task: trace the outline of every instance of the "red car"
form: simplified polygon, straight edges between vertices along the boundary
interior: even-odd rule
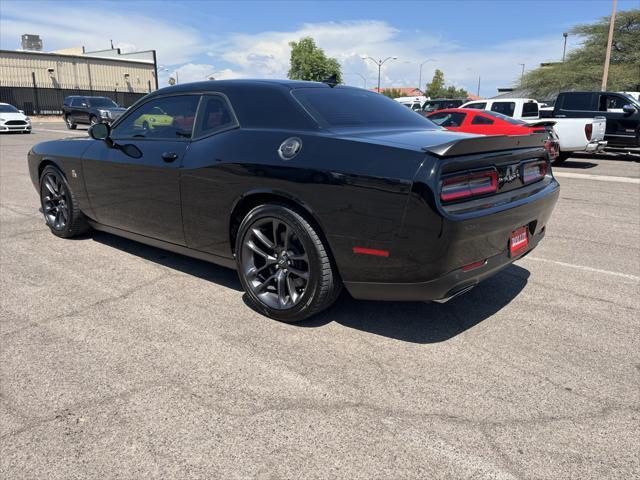
[[[557,137],[552,128],[554,122],[545,120],[528,123],[524,121],[512,118],[496,112],[465,108],[450,108],[431,113],[426,117],[431,121],[449,130],[486,135],[528,135],[534,133],[548,133],[550,137],[545,146],[549,152],[551,159],[555,160],[559,153],[559,145]]]

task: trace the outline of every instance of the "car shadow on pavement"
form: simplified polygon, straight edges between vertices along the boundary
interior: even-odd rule
[[[581,169],[590,169],[598,166],[598,164],[590,162],[584,161],[579,161],[574,158],[574,160],[568,160],[558,165],[554,166],[554,168],[560,168]]]
[[[344,326],[406,342],[427,344],[446,341],[473,327],[496,313],[510,303],[528,283],[529,271],[517,265],[512,265],[505,270],[481,283],[471,291],[444,304],[429,302],[389,302],[359,301],[352,299],[345,291],[331,309],[298,325],[302,327],[320,327],[331,322],[336,322]]]
[[[511,265],[500,273],[486,280],[467,293],[444,304],[429,302],[384,302],[355,300],[345,291],[331,308],[308,320],[291,325],[301,328],[320,328],[332,322],[354,329],[407,342],[424,344],[442,342],[450,339],[492,316],[511,302],[527,284],[529,271],[517,265]],[[158,264],[238,291],[243,291],[236,271],[207,262],[164,250],[111,234],[95,231],[78,239],[89,239]],[[246,294],[242,296],[244,303],[255,311]]]
[[[138,242],[104,232],[93,231],[87,236],[78,238],[91,238],[95,241],[161,265],[220,285],[238,291],[242,291],[242,287],[235,271],[230,269],[215,265],[211,263],[143,244]]]

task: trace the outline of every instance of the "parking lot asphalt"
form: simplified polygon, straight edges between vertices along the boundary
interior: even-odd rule
[[[26,154],[33,143],[87,132],[67,132],[61,124],[34,125],[34,134],[0,136],[0,257],[1,279],[0,342],[0,474],[1,478],[212,478],[485,479],[628,479],[640,477],[640,163],[629,156],[579,156],[554,169],[562,186],[561,197],[541,245],[527,257],[449,304],[362,302],[343,295],[332,309],[306,323],[291,325],[271,321],[248,308],[234,271],[98,232],[72,241],[50,235],[38,210],[40,203],[27,174]]]

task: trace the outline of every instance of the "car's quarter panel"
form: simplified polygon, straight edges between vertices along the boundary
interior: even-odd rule
[[[330,134],[252,129],[237,129],[194,141],[184,161],[180,180],[183,204],[185,237],[188,247],[218,255],[231,256],[233,247],[229,242],[230,215],[237,203],[252,194],[271,193],[293,201],[309,212],[319,224],[328,240],[343,277],[350,278],[355,264],[372,260],[353,255],[353,246],[391,249],[400,227],[411,182],[423,158],[423,153],[386,145],[373,145],[362,140],[341,138]],[[297,136],[302,142],[302,151],[291,160],[281,160],[277,148],[290,136]]]
[[[184,245],[179,186],[179,169],[180,163],[189,143],[181,140],[123,140],[121,145],[128,145],[136,149],[142,155],[138,158],[126,153],[122,148],[114,148],[102,141],[95,141],[85,153],[82,161],[87,192],[94,220],[102,224],[172,243]],[[176,159],[168,164],[161,156],[168,152],[176,153]]]

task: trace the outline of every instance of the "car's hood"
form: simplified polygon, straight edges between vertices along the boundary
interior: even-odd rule
[[[0,118],[4,119],[5,120],[26,120],[27,116],[23,114],[18,112],[0,112]]]

